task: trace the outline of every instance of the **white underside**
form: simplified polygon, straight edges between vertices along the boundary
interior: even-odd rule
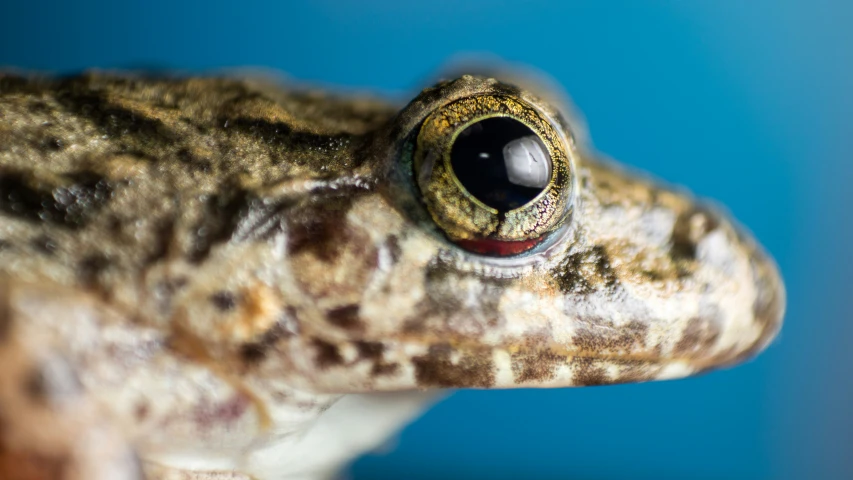
[[[321,415],[304,431],[295,433],[247,455],[245,468],[247,472],[259,480],[311,480],[335,478],[341,468],[360,454],[381,447],[387,440],[441,397],[434,392],[402,392],[394,393],[352,394],[344,396]]]

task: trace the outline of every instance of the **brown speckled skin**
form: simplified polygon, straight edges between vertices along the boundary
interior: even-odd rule
[[[0,397],[0,469],[25,464],[7,458],[62,458],[49,465],[98,466],[86,453],[53,444],[30,432],[40,415],[66,416],[74,409],[104,412],[97,419],[64,421],[73,428],[123,435],[105,455],[124,468],[123,478],[138,478],[139,464],[123,445],[132,445],[152,478],[300,478],[312,472],[288,473],[288,434],[301,431],[345,393],[452,387],[496,388],[595,385],[680,377],[739,362],[761,351],[780,329],[785,293],[775,265],[749,235],[717,209],[698,202],[691,196],[599,159],[575,139],[559,105],[547,104],[530,92],[480,77],[466,77],[425,90],[403,110],[377,99],[339,97],[316,91],[294,91],[261,81],[215,78],[162,78],[92,73],[64,79],[0,75],[0,277],[3,281],[0,354],[9,356],[0,369],[0,380],[11,385]],[[569,222],[545,251],[513,260],[470,255],[447,241],[427,214],[402,153],[423,120],[438,107],[469,95],[512,95],[538,108],[568,140],[577,192]],[[60,408],[52,391],[13,379],[30,378],[47,357],[79,378],[79,405]],[[275,468],[257,452],[277,448]],[[332,458],[315,467],[332,469],[347,458]],[[32,393],[54,400],[37,402]]]

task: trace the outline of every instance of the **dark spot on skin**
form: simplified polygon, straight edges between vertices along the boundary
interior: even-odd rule
[[[379,342],[357,341],[354,344],[358,352],[359,359],[366,360],[374,362],[370,373],[374,376],[390,375],[396,373],[399,369],[398,363],[387,363],[382,360],[382,356],[385,347]]]
[[[327,368],[329,367],[343,364],[344,360],[339,351],[337,346],[320,339],[315,338],[312,342],[316,349],[316,356],[315,361],[320,368]]]
[[[585,251],[573,253],[567,257],[566,263],[559,267],[554,276],[558,281],[561,291],[574,294],[587,295],[601,289],[607,289],[612,288],[619,282],[615,272],[611,266],[606,249],[599,244]]]
[[[124,226],[124,221],[119,217],[115,215],[111,215],[107,221],[107,227],[111,234],[118,235],[122,234]]]
[[[700,318],[696,317],[689,320],[681,338],[674,347],[675,354],[684,355],[694,353],[699,353],[713,347],[721,333],[718,323],[711,318]]]
[[[209,255],[213,246],[228,240],[236,230],[241,220],[249,215],[249,211],[256,199],[246,190],[223,188],[220,194],[212,195],[205,204],[202,220],[193,228],[193,240],[191,250],[188,256],[190,262],[197,264],[205,260]]]
[[[360,358],[373,360],[380,359],[384,351],[384,346],[380,342],[360,341],[356,341],[354,344],[358,352]]]
[[[710,232],[716,229],[718,225],[716,218],[712,213],[697,207],[697,209],[684,212],[680,214],[675,223],[671,234],[672,242],[670,254],[674,261],[681,260],[688,261],[692,261],[696,259],[696,245]]]
[[[273,122],[256,118],[222,118],[221,125],[227,121],[229,129],[255,138],[274,152],[280,153],[273,158],[290,157],[295,164],[302,166],[308,165],[305,159],[310,159],[311,155],[300,155],[299,152],[327,151],[331,157],[337,151],[347,147],[359,137],[350,134],[322,135],[307,131],[294,130],[290,124],[279,122]],[[328,165],[336,165],[348,169],[356,167],[365,157],[350,152],[338,162],[327,162]]]
[[[356,304],[352,304],[335,308],[327,312],[327,320],[332,324],[341,328],[352,330],[358,330],[363,328],[363,324],[359,316],[359,311],[360,307]]]
[[[418,385],[424,387],[473,387],[486,388],[494,385],[494,368],[491,356],[491,351],[487,349],[476,351],[459,352],[459,358],[457,362],[452,362],[453,350],[448,344],[431,345],[426,355],[412,358]]]
[[[6,172],[0,175],[0,211],[18,218],[34,222],[42,222],[76,230],[86,225],[96,212],[106,205],[112,197],[115,186],[103,177],[91,172],[84,171],[64,175],[57,185],[47,185],[21,172]]]
[[[42,99],[38,98],[33,98],[31,97],[28,102],[27,109],[32,112],[43,113],[51,113],[53,110],[50,105]],[[46,122],[45,127],[52,126],[52,123]]]
[[[534,383],[543,382],[551,380],[555,377],[557,367],[566,363],[567,357],[548,350],[537,349],[535,350],[520,351],[512,354],[512,369],[516,383],[520,384],[529,382]]]
[[[6,94],[21,93],[29,94],[38,92],[41,85],[39,85],[29,77],[25,77],[11,73],[6,73],[0,77],[0,93]]]
[[[402,250],[400,246],[398,237],[395,235],[391,235],[386,239],[386,244],[391,257],[392,264],[397,264],[399,261],[402,254]]]
[[[238,299],[236,295],[229,291],[218,291],[210,296],[210,301],[219,311],[224,312],[230,311],[234,309],[238,303]]]
[[[56,357],[51,357],[31,370],[24,379],[23,390],[29,400],[34,403],[44,403],[55,397],[66,397],[78,394],[82,391],[82,386],[76,374],[66,360]]]
[[[378,265],[380,253],[367,228],[353,224],[345,219],[341,208],[348,207],[352,199],[345,199],[344,204],[330,199],[330,203],[299,211],[294,218],[288,219],[289,226],[287,238],[294,263],[300,266],[294,271],[295,279],[308,295],[323,298],[348,297],[354,292],[362,291],[368,287]],[[340,215],[341,220],[332,220]]]
[[[642,270],[640,273],[644,276],[643,277],[649,281],[654,282],[662,280],[665,278],[665,275],[659,271]]]
[[[54,151],[60,151],[65,148],[65,144],[60,138],[52,137],[44,138],[41,144],[42,149]]]
[[[632,321],[622,326],[615,326],[610,320],[590,320],[591,326],[579,328],[573,337],[573,344],[583,352],[588,352],[596,354],[607,353],[627,352],[633,350],[640,350],[646,348],[646,339],[648,332],[648,325],[639,321]]]
[[[133,148],[123,144],[121,148],[117,154],[124,156],[130,157],[138,160],[142,160],[154,163],[158,161],[160,158],[149,153],[145,150]]]
[[[303,252],[310,252],[323,262],[333,262],[347,243],[349,233],[346,227],[345,217],[352,205],[351,201],[336,199],[324,204],[316,205],[306,209],[299,215],[295,215],[288,221],[288,250],[293,256]]]
[[[13,246],[11,242],[7,240],[3,239],[0,239],[0,251],[10,250]]]
[[[596,272],[599,275],[606,286],[612,286],[616,281],[616,277],[611,267],[608,255],[604,247],[598,245],[591,248],[596,258],[595,260]]]
[[[201,158],[195,155],[188,149],[185,148],[178,151],[177,156],[178,160],[189,167],[193,171],[203,173],[210,173],[212,170],[212,162],[206,158]]]
[[[171,218],[158,222],[154,228],[155,232],[152,251],[147,255],[145,261],[148,266],[164,259],[168,256],[171,246],[175,236],[175,220]]]
[[[240,350],[240,355],[244,362],[250,364],[255,364],[259,363],[265,359],[268,347],[264,347],[258,342],[256,343],[251,343],[243,345]]]
[[[298,321],[295,308],[288,306],[280,316],[278,321],[256,341],[242,345],[239,353],[246,364],[256,364],[261,362],[267,357],[269,350],[274,348],[278,341],[282,339],[288,338],[298,333]]]
[[[688,234],[681,231],[680,224],[677,223],[672,235],[672,246],[670,252],[673,259],[694,260],[696,254],[695,245],[690,238]]]
[[[41,403],[46,401],[48,396],[48,390],[45,377],[39,369],[33,369],[25,379],[23,391],[25,392],[29,400],[35,403]]]
[[[571,365],[574,373],[573,378],[575,386],[592,386],[603,385],[611,383],[607,379],[607,375],[605,371],[602,367],[597,365],[596,359],[585,357],[573,357],[571,361]]]
[[[217,425],[226,425],[231,423],[240,418],[250,405],[250,400],[245,394],[237,394],[227,401],[216,405],[203,405],[198,407],[195,413],[194,418],[195,423],[202,429],[209,429]]]
[[[95,253],[84,257],[78,264],[77,275],[81,284],[91,288],[98,285],[100,276],[111,264],[110,260],[102,253]]]
[[[50,237],[46,235],[41,235],[34,238],[30,242],[33,248],[42,253],[46,255],[51,256],[55,253],[58,248],[57,243]]]
[[[141,401],[141,402],[137,404],[134,410],[134,416],[137,422],[141,422],[145,421],[148,417],[150,413],[150,408],[149,404],[145,401]]]
[[[388,363],[378,362],[373,365],[371,370],[371,374],[375,377],[377,376],[392,375],[399,371],[399,364],[395,363]]]
[[[117,140],[126,135],[143,143],[164,145],[172,141],[179,136],[173,132],[159,119],[147,116],[145,112],[133,110],[124,106],[111,102],[109,97],[111,93],[110,90],[93,88],[89,83],[92,77],[83,76],[62,81],[57,87],[57,94],[56,98],[63,107],[73,114],[85,118],[96,126],[107,136]],[[128,80],[124,83],[130,84],[133,80]]]

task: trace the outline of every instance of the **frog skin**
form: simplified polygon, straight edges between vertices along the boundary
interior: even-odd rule
[[[516,86],[483,76],[464,76],[427,88],[405,107],[367,96],[342,96],[255,79],[203,77],[186,78],[93,72],[66,78],[10,74],[0,76],[0,452],[0,478],[127,479],[255,479],[328,478],[360,452],[375,447],[428,404],[441,389],[589,386],[679,378],[742,362],[766,348],[781,326],[786,295],[776,266],[757,243],[721,209],[601,157],[585,141],[567,106],[532,84]],[[491,217],[463,192],[445,195],[447,174],[441,136],[486,114],[524,118],[552,157],[555,197],[522,214]],[[536,246],[494,256],[490,247]]]

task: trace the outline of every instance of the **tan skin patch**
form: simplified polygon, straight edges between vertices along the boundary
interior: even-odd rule
[[[237,315],[231,316],[232,321],[221,325],[223,335],[236,341],[240,342],[260,337],[275,325],[282,310],[282,305],[275,291],[264,284],[257,284],[256,286],[242,290],[241,300],[237,305]]]
[[[636,360],[625,359],[620,361],[614,360],[620,367],[620,371],[613,383],[630,383],[648,381],[653,379],[658,369],[654,367],[650,367],[647,362]]]

